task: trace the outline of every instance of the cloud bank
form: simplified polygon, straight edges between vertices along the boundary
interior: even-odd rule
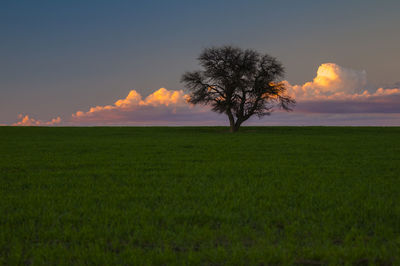
[[[142,97],[137,91],[131,90],[126,98],[117,100],[114,104],[110,105],[92,107],[87,111],[78,111],[72,115],[72,117],[69,122],[80,124],[96,124],[100,123],[107,124],[118,124],[139,122],[167,120],[172,117],[181,115],[187,113],[191,107],[187,104],[185,99],[187,97],[182,90],[176,91],[172,91],[162,88],[147,96],[144,100]]]
[[[117,100],[114,104],[110,105],[92,107],[87,111],[78,111],[65,123],[75,125],[184,125],[192,123],[206,125],[221,116],[219,116],[209,111],[209,109],[199,106],[194,106],[187,103],[188,96],[181,90],[169,90],[162,88],[143,98],[136,90],[131,90],[126,98]]]
[[[287,81],[284,82],[288,89],[288,94],[294,96],[298,103],[296,108],[296,112],[319,113],[400,113],[400,88],[381,88],[371,91],[365,89],[367,83],[366,72],[344,68],[332,63],[328,63],[320,65],[316,76],[313,80],[302,85],[292,85]]]
[[[181,90],[169,90],[161,88],[144,98],[135,90],[131,90],[125,98],[117,100],[113,104],[101,106],[95,106],[86,111],[78,111],[74,113],[69,117],[62,119],[58,117],[49,121],[37,120],[26,115],[19,115],[20,120],[12,125],[14,126],[53,126],[58,125],[71,126],[128,125],[188,125],[192,123],[198,125],[205,125],[212,124],[216,121],[224,121],[223,116],[214,113],[204,106],[194,106],[187,103],[188,96]]]
[[[367,78],[366,71],[345,68],[333,63],[327,63],[320,65],[314,79],[302,85],[293,85],[288,81],[284,81],[290,95],[296,99],[297,105],[293,113],[285,113],[278,111],[263,120],[253,118],[248,121],[247,125],[400,125],[400,84],[384,88],[378,88],[374,90],[366,90]],[[20,115],[20,121],[12,125],[19,126],[41,126],[70,125],[84,126],[91,125],[226,125],[226,117],[212,112],[205,106],[194,106],[187,103],[188,95],[182,90],[169,90],[162,88],[144,98],[135,90],[131,90],[125,98],[120,99],[109,105],[91,107],[86,111],[77,111],[69,117],[63,119],[57,117],[49,121],[37,120],[26,115]]]
[[[45,121],[37,120],[33,118],[31,118],[27,115],[23,116],[25,115],[20,114],[19,117],[21,120],[11,125],[16,126],[53,126],[57,125],[61,123],[61,119],[60,117],[54,118],[53,119],[49,121]]]
[[[346,68],[339,66],[333,63],[326,63],[319,66],[316,77],[313,80],[302,85],[292,85],[287,81],[285,81],[289,91],[289,93],[297,99],[316,99],[322,97],[327,97],[331,96],[334,97],[338,95],[347,95],[361,92],[365,87],[367,83],[366,72],[365,70],[360,71]]]

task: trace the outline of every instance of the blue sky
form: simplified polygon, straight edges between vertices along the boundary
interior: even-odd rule
[[[368,78],[367,88],[391,86],[400,80],[399,17],[400,1],[206,1],[44,1],[2,0],[0,6],[0,124],[16,122],[18,114],[28,114],[46,120],[56,116],[68,116],[77,111],[87,109],[91,106],[106,105],[124,97],[133,89],[145,96],[163,87],[169,90],[179,90],[183,88],[179,81],[183,71],[197,69],[196,58],[203,48],[212,45],[230,44],[246,48],[252,48],[278,57],[286,68],[286,79],[292,84],[302,84],[313,79],[320,64],[330,62],[349,68],[366,71]]]

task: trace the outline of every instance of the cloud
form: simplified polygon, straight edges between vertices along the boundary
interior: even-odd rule
[[[342,67],[332,63],[327,63],[321,65],[318,69],[316,77],[311,82],[307,82],[302,85],[292,85],[287,81],[283,81],[288,89],[288,94],[294,97],[297,101],[296,112],[321,113],[400,113],[400,88],[379,88],[373,91],[366,90],[367,80],[365,71],[354,70]]]
[[[327,63],[320,66],[313,80],[302,85],[293,85],[288,81],[284,81],[290,95],[298,101],[293,113],[286,113],[278,111],[271,116],[263,120],[252,118],[245,123],[249,125],[400,125],[400,91],[399,84],[385,88],[378,88],[374,90],[366,90],[367,79],[365,70],[355,70],[342,67],[332,63]],[[118,100],[111,104],[91,107],[87,110],[77,111],[70,116],[62,119],[58,117],[48,121],[37,120],[26,115],[20,115],[20,121],[12,125],[21,126],[51,126],[55,125],[76,126],[109,125],[227,125],[227,116],[214,113],[208,107],[191,105],[187,103],[188,95],[182,90],[169,90],[162,88],[144,97],[135,90],[131,90],[126,97]]]
[[[400,96],[396,95],[395,97],[391,98],[386,97],[379,98],[375,98],[371,101],[357,100],[337,100],[315,101],[299,102],[297,108],[297,112],[310,113],[334,113],[338,114],[340,113],[344,114],[359,113],[400,113]]]
[[[168,90],[164,88],[160,88],[144,98],[135,90],[131,90],[126,97],[118,100],[111,104],[91,107],[86,111],[81,110],[74,113],[70,116],[62,119],[59,117],[50,121],[37,120],[28,116],[24,116],[20,115],[20,121],[12,125],[16,126],[48,126],[52,125],[75,126],[90,126],[113,125],[223,125],[226,123],[224,115],[220,115],[210,111],[209,107],[199,106],[194,106],[187,103],[188,97],[183,90]]]
[[[366,73],[365,69],[360,71],[346,68],[339,66],[333,63],[325,63],[318,68],[317,75],[312,82],[310,82],[306,85],[308,85],[321,90],[321,92],[328,93],[346,92],[351,93],[358,92],[356,91],[365,88],[367,82]]]
[[[60,117],[54,118],[53,119],[49,121],[45,121],[37,120],[33,118],[31,118],[27,115],[23,116],[25,115],[20,114],[19,117],[21,120],[11,125],[16,126],[53,126],[61,123],[61,119]]]
[[[173,91],[162,88],[147,96],[144,100],[136,90],[131,90],[126,98],[117,100],[114,104],[110,105],[92,107],[87,111],[78,111],[72,115],[70,123],[87,124],[134,124],[138,122],[150,122],[161,123],[164,121],[171,121],[191,120],[190,115],[203,112],[199,108],[189,105],[186,100],[188,96],[181,90]]]
[[[356,70],[345,68],[333,63],[324,63],[319,66],[316,77],[313,80],[302,85],[290,85],[289,81],[284,81],[289,89],[289,93],[297,99],[306,99],[319,97],[323,96],[342,95],[352,94],[361,92],[365,87],[367,83],[366,70]]]

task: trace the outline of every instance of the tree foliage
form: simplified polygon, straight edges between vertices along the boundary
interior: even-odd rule
[[[281,63],[275,58],[267,54],[262,55],[256,51],[248,49],[244,50],[236,47],[228,46],[222,47],[214,47],[205,49],[200,55],[198,59],[203,70],[191,72],[186,72],[182,77],[182,81],[190,92],[189,102],[193,104],[199,104],[210,105],[213,111],[220,113],[224,113],[228,116],[230,123],[231,131],[236,132],[242,123],[254,115],[262,117],[271,113],[276,106],[290,112],[296,101],[286,94],[286,89],[284,85],[281,81],[284,75],[284,69]]]

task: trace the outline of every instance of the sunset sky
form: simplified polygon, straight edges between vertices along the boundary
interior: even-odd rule
[[[107,1],[44,1],[2,0],[0,6],[0,125],[217,125],[227,125],[226,117],[212,113],[207,108],[189,106],[185,100],[187,92],[179,81],[184,72],[198,69],[196,58],[205,47],[229,44],[243,48],[251,48],[277,57],[287,69],[284,81],[290,94],[299,102],[292,113],[276,112],[261,120],[253,119],[244,125],[400,125],[400,0],[298,1],[219,1]]]

